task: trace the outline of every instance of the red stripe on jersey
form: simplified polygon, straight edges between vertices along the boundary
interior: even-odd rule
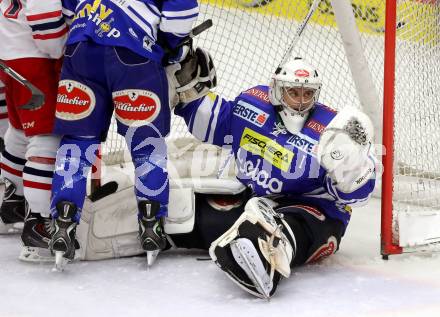
[[[0,87],[0,94],[6,93],[5,92],[5,87]],[[0,2],[1,2],[1,1],[0,0]]]
[[[37,40],[46,40],[51,39],[58,38],[62,36],[68,32],[68,28],[67,25],[64,29],[58,32],[49,34],[37,34],[33,35],[33,38]]]
[[[55,158],[46,157],[42,157],[32,156],[28,158],[28,161],[44,164],[54,164],[56,160]]]
[[[50,18],[61,17],[62,15],[62,11],[60,10],[56,11],[54,11],[50,12],[26,16],[26,18],[29,22],[34,21],[42,20]]]
[[[0,163],[0,168],[5,171],[16,176],[22,177],[22,171],[17,170],[11,167],[4,164],[5,163]]]
[[[23,186],[25,187],[38,189],[45,190],[51,190],[52,186],[51,184],[48,184],[36,182],[25,180],[23,180]]]
[[[6,113],[0,113],[0,120],[5,119],[9,118],[8,117],[8,114]]]

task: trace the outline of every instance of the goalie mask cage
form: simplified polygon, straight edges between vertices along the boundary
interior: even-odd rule
[[[382,155],[384,170],[382,188],[382,252],[384,256],[407,251],[436,248],[440,240],[440,160],[439,155],[440,91],[440,5],[438,0],[322,0],[294,48],[291,57],[300,56],[316,67],[323,81],[320,102],[341,110],[346,104],[361,108],[372,117],[376,131],[376,150],[378,157]],[[289,45],[294,40],[297,28],[307,14],[313,0],[200,0],[199,23],[211,17],[214,23],[212,28],[196,37],[195,44],[208,50],[214,58],[219,82],[216,92],[231,100],[245,89],[257,84],[267,84]],[[108,139],[102,146],[102,166],[129,164],[130,158],[122,138],[116,134],[116,128],[113,123]],[[179,140],[191,138],[182,120],[174,116],[169,137],[169,164],[173,164],[173,157],[179,146]],[[382,112],[383,116],[383,147],[382,142]]]

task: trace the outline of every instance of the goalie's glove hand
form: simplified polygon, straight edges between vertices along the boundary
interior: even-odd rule
[[[360,187],[368,181],[374,172],[375,162],[371,159],[373,156],[373,149],[372,144],[374,133],[373,125],[369,117],[364,113],[353,107],[346,107],[340,111],[324,130],[320,138],[318,145],[317,157],[321,166],[326,170],[328,174],[336,184],[337,188],[344,192],[352,192]]]
[[[239,286],[251,294],[261,298],[268,298],[273,295],[282,276],[290,277],[290,264],[296,252],[295,238],[287,223],[282,219],[282,215],[273,211],[272,206],[273,202],[266,198],[252,198],[247,203],[243,213],[230,229],[211,244],[209,251],[211,257],[222,270]],[[290,241],[286,235],[286,231],[290,238]]]
[[[208,94],[209,90],[217,86],[217,81],[216,72],[212,57],[210,55],[207,51],[201,48],[197,48],[194,54],[188,55],[186,59],[182,62],[170,65],[166,67],[166,71],[169,83],[170,93],[170,105],[172,110],[178,103],[188,103],[203,97]]]

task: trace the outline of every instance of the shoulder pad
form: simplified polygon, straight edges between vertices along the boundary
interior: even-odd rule
[[[256,86],[248,89],[242,92],[239,96],[239,98],[244,99],[251,101],[255,104],[265,104],[270,105],[270,102],[268,92],[269,87],[267,86],[259,85],[261,86]]]

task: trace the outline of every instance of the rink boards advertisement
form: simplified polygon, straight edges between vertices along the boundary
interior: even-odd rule
[[[422,41],[425,44],[434,38],[426,32],[438,27],[437,16],[439,13],[439,5],[437,0],[409,0],[405,1],[397,1],[397,34],[399,39],[404,40]],[[202,0],[201,3],[223,8],[244,10],[250,12],[265,15],[277,16],[282,18],[302,21],[306,15],[313,1],[314,0],[300,0],[296,1],[288,0]],[[359,32],[375,35],[382,35],[385,30],[385,0],[352,0],[352,5]],[[336,23],[333,8],[331,4],[331,0],[322,0],[311,19],[312,22],[323,26],[335,27]]]

